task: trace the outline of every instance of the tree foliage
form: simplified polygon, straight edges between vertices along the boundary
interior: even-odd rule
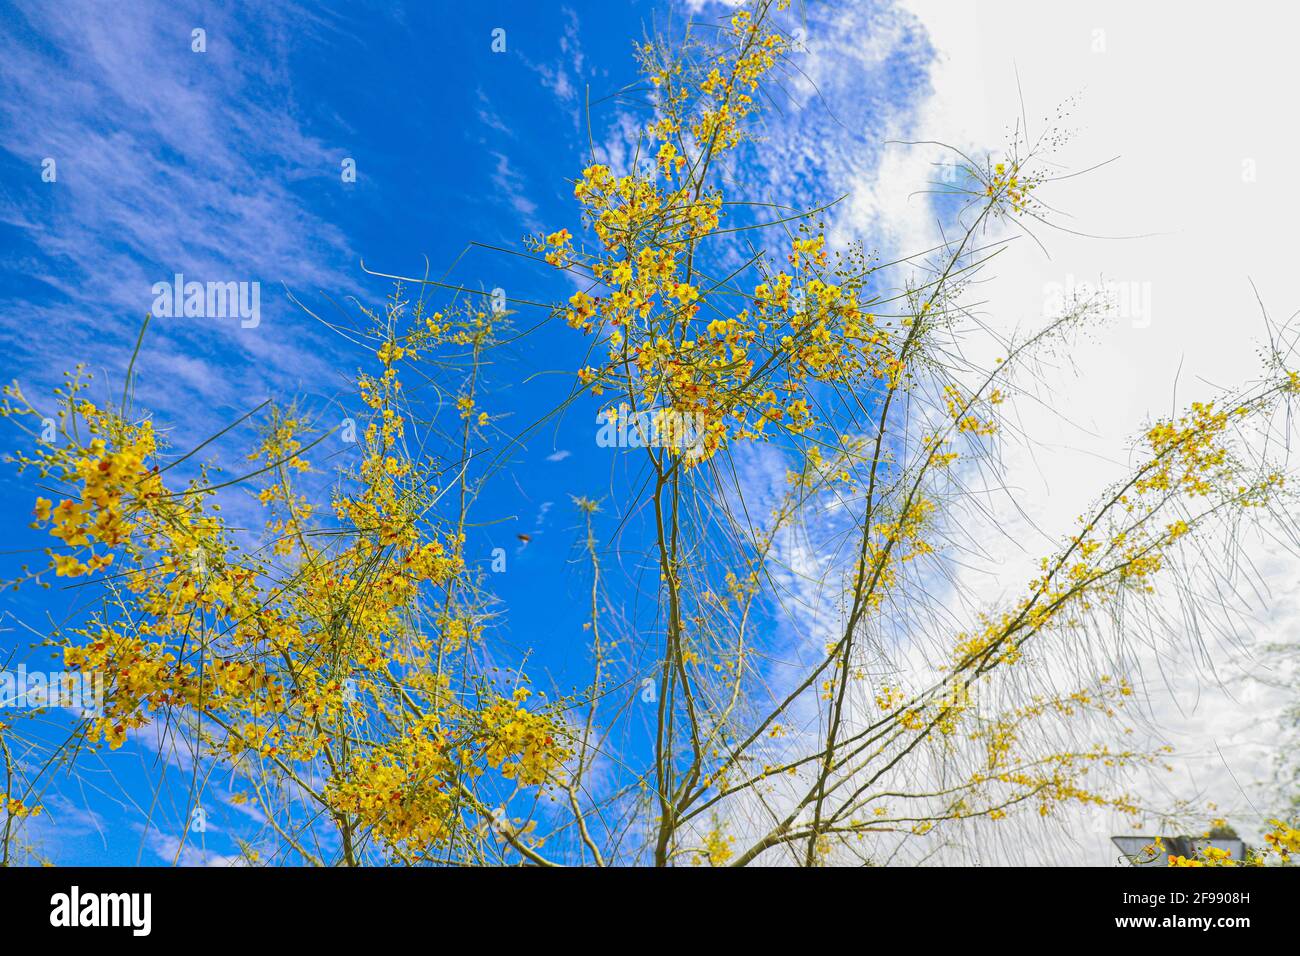
[[[941,190],[962,208],[944,245],[892,263],[828,238],[823,208],[790,209],[738,191],[747,161],[764,153],[759,114],[796,57],[780,3],[756,0],[716,26],[639,46],[648,117],[626,169],[593,160],[573,183],[581,217],[527,243],[527,254],[565,273],[577,290],[551,316],[574,329],[575,389],[553,413],[597,414],[635,477],[612,503],[574,489],[589,591],[590,682],[568,692],[536,690],[495,637],[503,609],[468,544],[484,487],[528,432],[509,433],[490,381],[492,354],[519,337],[509,313],[428,282],[404,283],[355,330],[374,358],[355,384],[364,410],[351,465],[311,464],[338,437],[292,406],[258,410],[262,440],[232,478],[203,466],[182,482],[184,456],[168,451],[151,416],[122,402],[98,401],[80,372],[60,392],[59,434],[14,456],[52,497],[36,498],[35,521],[53,537],[46,562],[14,585],[76,582],[83,615],[48,638],[68,669],[104,675],[106,704],[46,758],[12,721],[0,726],[28,770],[9,765],[8,820],[33,811],[49,781],[142,729],[161,727],[193,748],[195,806],[212,779],[228,779],[265,822],[245,853],[264,862],[613,864],[886,862],[937,832],[1075,805],[1142,811],[1123,789],[1124,770],[1161,762],[1162,750],[1129,744],[1124,714],[1135,692],[1123,673],[1102,666],[1107,633],[1158,633],[1165,586],[1207,557],[1202,542],[1286,501],[1287,483],[1266,442],[1300,387],[1280,333],[1257,382],[1148,425],[1133,443],[1130,474],[1102,492],[1014,597],[990,599],[963,572],[984,557],[965,520],[1008,483],[1001,451],[1019,436],[1009,410],[1032,396],[1043,361],[1098,318],[1098,303],[1080,300],[1033,333],[1005,340],[978,320],[969,287],[1012,232],[1050,221],[1051,139],[1016,138],[997,162],[957,157]],[[265,528],[253,534],[225,520],[222,501],[249,488]],[[4,412],[20,425],[43,417],[14,385]]]

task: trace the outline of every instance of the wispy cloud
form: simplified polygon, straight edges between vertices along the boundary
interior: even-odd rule
[[[176,865],[188,867],[217,867],[248,866],[248,860],[241,854],[223,854],[212,852],[192,840],[182,841],[179,837],[152,829],[147,835],[146,841],[149,848],[159,861],[168,865]]]
[[[339,265],[353,261],[344,233],[311,210],[302,186],[314,180],[340,189],[340,151],[304,130],[282,65],[291,35],[329,27],[308,12],[285,8],[253,18],[159,2],[117,7],[79,0],[57,5],[19,3],[0,42],[0,137],[13,163],[9,189],[0,196],[0,226],[17,252],[6,266],[1,337],[11,373],[50,381],[67,364],[81,360],[116,371],[124,366],[144,314],[152,304],[151,285],[179,273],[200,281],[260,281],[265,319],[256,330],[222,319],[159,319],[153,325],[141,382],[141,400],[174,408],[250,405],[263,396],[268,382],[292,382],[325,372],[301,336],[307,321],[278,294],[283,284],[295,290],[337,287]],[[192,29],[205,29],[206,52],[193,52]],[[54,161],[57,180],[42,182],[42,162]]]
[[[538,208],[537,203],[529,198],[525,178],[512,164],[508,156],[501,152],[493,152],[492,157],[495,163],[492,179],[494,187],[498,190],[499,198],[512,208],[528,231],[537,232],[542,229],[542,224],[536,215]]]
[[[580,37],[580,22],[577,14],[572,8],[564,7],[559,11],[564,23],[563,31],[559,39],[559,56],[550,62],[535,62],[525,56],[523,61],[539,78],[542,85],[551,92],[562,106],[569,109],[577,127],[581,115],[576,107],[580,97],[585,60]]]

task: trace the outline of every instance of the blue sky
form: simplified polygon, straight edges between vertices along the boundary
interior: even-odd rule
[[[244,329],[234,320],[156,318],[137,362],[137,400],[183,452],[267,398],[299,399],[330,425],[349,408],[348,380],[366,356],[287,299],[288,292],[323,316],[348,308],[348,297],[378,304],[390,286],[361,270],[415,276],[429,264],[448,281],[543,302],[568,293],[563,281],[508,256],[468,246],[471,241],[518,249],[523,234],[577,224],[568,181],[589,159],[586,101],[592,102],[590,137],[603,160],[620,161],[636,105],[614,95],[636,79],[631,42],[653,28],[678,29],[686,16],[715,16],[718,9],[669,2],[240,4],[74,2],[3,3],[0,19],[0,347],[5,381],[15,379],[37,400],[76,362],[87,362],[104,394],[117,394],[154,284],[179,272],[194,280],[261,282],[261,323]],[[819,9],[806,27],[817,89],[796,82],[764,119],[771,163],[747,165],[739,175],[775,198],[831,199],[876,169],[885,138],[907,132],[910,114],[927,92],[933,51],[920,24],[886,3]],[[572,565],[578,534],[568,495],[608,496],[620,466],[593,442],[595,407],[580,406],[556,425],[532,434],[480,509],[496,522],[469,543],[474,554],[506,546],[511,570],[493,579],[506,613],[497,636],[503,659],[527,657],[538,684],[571,687],[585,677],[581,572]],[[184,755],[161,756],[139,741],[83,768],[87,785],[49,796],[58,825],[37,831],[58,862],[170,863],[182,814],[177,794],[166,793],[149,829],[140,826],[161,767],[185,782]],[[587,344],[564,327],[545,327],[514,347],[493,372],[510,409],[551,407],[567,392]],[[0,648],[33,662],[32,634],[79,611],[76,590],[5,595]],[[0,577],[12,577],[42,541],[25,530],[34,489],[8,467],[0,471],[0,521],[18,532],[0,554]],[[220,806],[211,815],[205,850],[188,849],[187,862],[221,860],[242,825],[238,811]],[[228,463],[251,433],[243,429],[222,447]],[[490,50],[495,28],[506,30],[506,53]],[[193,29],[206,30],[206,52],[191,51]],[[355,160],[356,183],[343,182],[340,164]],[[46,158],[56,162],[56,181],[41,181]],[[621,586],[634,597],[636,574],[629,570]],[[536,311],[519,316],[521,326],[544,318]],[[22,437],[6,428],[6,449]],[[534,538],[520,551],[516,533]],[[622,516],[605,514],[605,531]]]

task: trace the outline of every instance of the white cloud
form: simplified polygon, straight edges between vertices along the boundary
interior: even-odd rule
[[[991,520],[1013,533],[979,538],[989,558],[961,579],[992,602],[1012,597],[1032,575],[1032,562],[1062,536],[1105,485],[1124,472],[1130,438],[1147,419],[1213,396],[1218,386],[1249,381],[1257,372],[1255,343],[1267,334],[1250,282],[1254,281],[1275,320],[1296,312],[1287,229],[1300,213],[1300,198],[1283,170],[1300,147],[1300,130],[1276,122],[1278,91],[1289,88],[1288,44],[1300,15],[1265,5],[1230,19],[1195,17],[1177,3],[1046,6],[1031,3],[906,0],[900,12],[850,4],[812,26],[807,88],[792,84],[801,108],[786,121],[769,115],[770,184],[804,195],[813,176],[822,194],[847,198],[830,216],[833,236],[878,242],[888,256],[934,246],[942,237],[925,190],[948,155],[937,147],[862,143],[859,117],[828,123],[817,114],[852,109],[854,91],[871,89],[889,58],[916,40],[907,15],[916,16],[937,53],[928,88],[873,117],[889,138],[946,141],[979,160],[1001,152],[1014,125],[1026,122],[1032,136],[1056,124],[1076,133],[1055,158],[1071,173],[1119,155],[1118,161],[1090,173],[1043,186],[1043,198],[1063,213],[1056,221],[1083,235],[1040,228],[1049,256],[1032,241],[1013,241],[978,288],[979,318],[1000,335],[1042,325],[1053,285],[1101,278],[1134,284],[1150,301],[1149,314],[1126,315],[1061,357],[1048,402],[1017,407],[1019,422],[1035,443],[1034,453],[1013,452],[1007,463],[1016,485]],[[1132,786],[1154,807],[1213,803],[1248,831],[1278,805],[1267,781],[1278,750],[1279,719],[1295,692],[1263,649],[1284,641],[1300,608],[1293,597],[1300,564],[1284,546],[1262,538],[1238,542],[1266,591],[1248,607],[1250,626],[1204,637],[1186,629],[1153,648],[1120,638],[1117,652],[1147,699],[1138,726],[1175,745],[1174,772],[1135,779]],[[1061,824],[1031,822],[971,847],[971,853],[990,859],[1106,864],[1116,856],[1106,837],[1120,822],[1082,813]],[[794,541],[785,543],[784,561],[805,573],[800,591],[805,639],[816,649],[833,614],[817,558]],[[1206,50],[1232,69],[1207,69]],[[801,133],[778,140],[783,122]],[[806,94],[813,83],[826,103]]]
[[[512,166],[508,157],[503,153],[493,151],[492,156],[496,163],[492,179],[503,200],[517,213],[523,226],[530,232],[538,232],[543,228],[536,216],[538,207],[534,201],[527,196],[525,178]]]
[[[204,409],[250,406],[271,381],[288,385],[329,379],[321,354],[302,345],[302,329],[312,324],[280,296],[281,283],[301,292],[342,291],[331,269],[354,258],[341,231],[306,208],[298,183],[313,176],[338,183],[342,151],[307,133],[294,111],[283,64],[273,54],[286,46],[282,31],[308,32],[320,26],[313,16],[288,10],[247,23],[212,12],[206,19],[208,52],[190,51],[191,17],[162,3],[117,9],[85,1],[53,6],[23,3],[10,15],[22,28],[0,36],[0,135],[31,177],[0,198],[0,220],[18,232],[22,242],[8,266],[15,281],[5,308],[12,318],[0,338],[9,354],[9,369],[32,384],[58,383],[65,368],[82,359],[116,371],[126,367],[141,322],[152,303],[151,285],[181,272],[198,281],[260,281],[264,322],[254,331],[216,320],[156,320],[144,344],[138,399],[149,408],[179,414],[183,425],[209,434]],[[44,184],[39,177],[46,157],[56,162],[57,181]],[[245,46],[273,51],[254,64],[240,58]],[[23,42],[26,32],[43,38],[40,44]],[[165,361],[176,374],[156,374]]]
[[[191,835],[183,841],[180,837],[150,829],[146,837],[149,848],[160,861],[168,865],[177,865],[187,867],[219,867],[248,866],[248,861],[240,854],[220,854],[209,851]]]
[[[573,9],[566,6],[561,8],[564,25],[562,34],[559,39],[560,58],[552,62],[534,62],[525,56],[522,60],[528,68],[537,74],[543,87],[552,93],[562,107],[568,111],[576,130],[581,128],[582,115],[580,102],[585,59],[581,43],[579,17]]]
[[[997,265],[998,276],[979,288],[985,314],[999,332],[1042,320],[1044,289],[1070,275],[1144,283],[1151,297],[1150,317],[1126,317],[1071,356],[1080,374],[1058,376],[1052,408],[1025,408],[1024,425],[1045,447],[1011,464],[1024,477],[1015,502],[1040,527],[1060,533],[1101,487],[1124,467],[1127,440],[1146,419],[1213,395],[1217,386],[1247,381],[1257,374],[1255,343],[1267,336],[1250,283],[1254,281],[1276,319],[1292,315],[1298,304],[1286,234],[1300,212],[1300,199],[1284,170],[1300,146],[1300,130],[1276,122],[1278,92],[1290,86],[1288,39],[1300,25],[1298,11],[1260,3],[1247,4],[1230,18],[1198,17],[1177,3],[1058,5],[1011,2],[942,3],[935,0],[907,0],[941,54],[917,135],[997,148],[1020,112],[1020,90],[1031,131],[1052,122],[1057,105],[1084,91],[1063,123],[1079,130],[1062,155],[1072,172],[1118,154],[1119,161],[1091,173],[1045,186],[1047,201],[1071,215],[1067,227],[1087,234],[1145,238],[1104,240],[1043,231],[1050,259],[1029,242],[1015,242]],[[1299,609],[1292,597],[1300,562],[1279,546],[1244,542],[1272,594],[1258,605],[1259,624],[1236,645],[1218,639],[1203,653],[1185,633],[1179,642],[1137,653],[1136,666],[1146,679],[1154,725],[1178,748],[1173,779],[1142,788],[1152,801],[1209,800],[1248,823],[1275,808],[1264,781],[1276,750],[1277,719],[1289,696],[1245,677],[1266,665],[1257,659],[1265,643],[1286,633]],[[1083,851],[1092,863],[1113,859],[1101,822],[1094,819]],[[1003,583],[1023,577],[1025,560],[1004,551]],[[1207,50],[1223,68],[1207,70]]]

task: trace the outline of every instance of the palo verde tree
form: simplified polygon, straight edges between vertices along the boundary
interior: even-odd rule
[[[1003,340],[976,319],[967,288],[1010,230],[1048,221],[1052,141],[1018,134],[1002,158],[984,163],[957,154],[943,191],[962,207],[945,244],[887,264],[860,246],[832,247],[819,200],[800,210],[734,192],[765,143],[754,135],[762,105],[796,56],[780,2],[757,0],[716,25],[638,47],[648,116],[624,169],[592,160],[573,184],[580,217],[526,243],[525,253],[565,273],[578,290],[550,316],[572,328],[574,388],[554,413],[590,414],[635,479],[613,494],[574,489],[588,584],[590,679],[579,689],[537,691],[495,637],[501,621],[527,612],[499,605],[467,547],[486,483],[529,432],[508,433],[488,380],[494,350],[519,340],[508,312],[425,279],[402,283],[354,329],[374,359],[355,384],[367,417],[355,424],[355,464],[324,472],[312,460],[336,429],[322,431],[293,405],[257,410],[262,440],[232,478],[201,467],[186,481],[150,417],[128,401],[99,400],[80,371],[59,392],[59,434],[42,442],[38,404],[11,386],[3,411],[33,437],[14,460],[54,495],[36,498],[35,521],[53,537],[46,561],[12,582],[19,587],[76,581],[83,615],[45,638],[69,669],[102,676],[105,702],[53,750],[6,717],[6,834],[95,751],[158,727],[190,750],[191,804],[218,778],[256,808],[260,831],[246,835],[244,857],[261,863],[782,864],[886,862],[951,830],[1076,805],[1142,811],[1124,789],[1124,771],[1163,760],[1161,749],[1128,745],[1123,713],[1135,690],[1100,651],[1115,628],[1159,634],[1166,593],[1203,561],[1214,535],[1286,504],[1285,470],[1265,453],[1300,387],[1279,331],[1258,382],[1149,425],[1135,440],[1129,476],[1103,490],[1013,599],[990,601],[960,572],[983,555],[964,519],[1001,485],[1010,409],[1027,396],[1045,358],[1098,318],[1097,302],[1075,301],[1038,331]],[[247,489],[266,519],[259,535],[236,529],[222,516],[223,497]],[[981,335],[997,354],[985,367],[970,357]]]

